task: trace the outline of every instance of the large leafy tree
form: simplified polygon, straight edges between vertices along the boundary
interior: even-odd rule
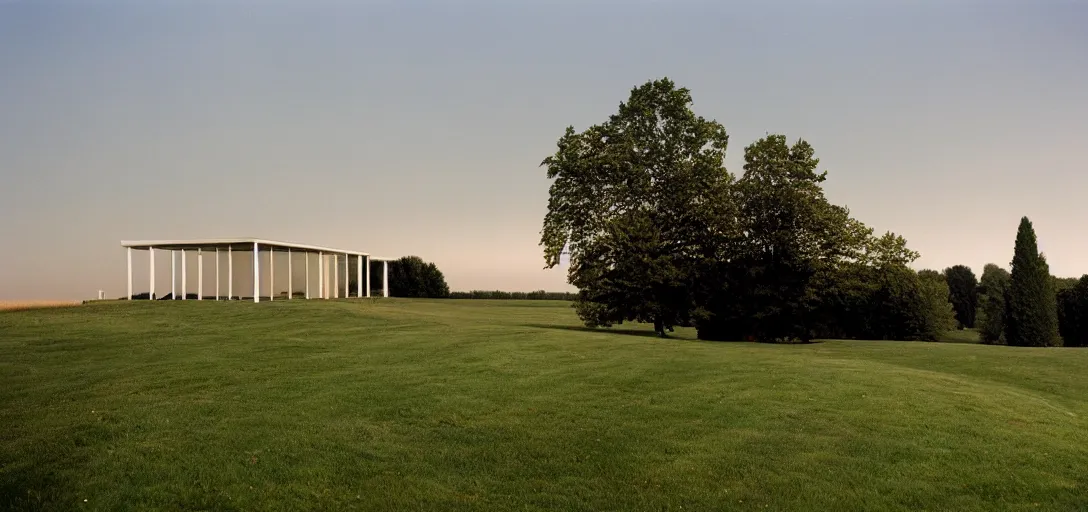
[[[958,322],[954,305],[950,300],[950,290],[946,277],[934,270],[923,270],[918,273],[921,288],[927,307],[927,311],[923,333],[924,339],[936,341],[941,334],[956,328]]]
[[[943,273],[949,289],[949,300],[953,306],[958,324],[958,328],[974,328],[976,323],[976,314],[978,307],[978,281],[972,270],[968,267],[963,265],[957,265],[945,269]]]
[[[589,326],[607,326],[625,321],[652,322],[662,336],[670,327],[684,323],[695,304],[694,278],[698,267],[721,256],[722,241],[729,239],[734,208],[730,192],[733,179],[723,165],[728,136],[720,123],[694,115],[690,92],[666,78],[651,81],[633,89],[628,100],[606,121],[578,133],[570,126],[559,140],[556,153],[542,161],[552,182],[548,207],[540,237],[547,269],[558,265],[562,253],[569,253],[568,281],[580,290],[574,307],[583,321]]]
[[[392,297],[433,298],[445,298],[449,296],[449,288],[442,273],[434,263],[428,263],[418,256],[406,256],[388,263],[389,292]]]
[[[979,292],[979,316],[977,320],[977,324],[981,339],[984,343],[996,344],[1005,342],[1005,299],[1010,278],[1009,272],[995,264],[990,263],[985,265],[980,281]]]
[[[1065,347],[1088,347],[1088,275],[1084,275],[1071,287],[1058,291],[1058,308],[1059,330]]]
[[[826,172],[818,172],[813,148],[803,139],[790,146],[783,135],[768,135],[745,148],[745,175],[737,182],[735,195],[738,206],[738,238],[730,245],[731,255],[722,262],[727,285],[722,291],[726,297],[713,307],[717,316],[707,319],[700,335],[709,338],[732,338],[748,336],[767,341],[811,338],[820,324],[820,283],[826,283],[842,258],[856,257],[862,243],[869,234],[865,228],[851,218],[845,208],[830,204],[824,196],[821,184],[826,178]]]
[[[1055,346],[1059,341],[1057,319],[1057,307],[1053,281],[1046,260],[1038,251],[1036,235],[1031,222],[1027,217],[1023,217],[1018,228],[1006,301],[1006,317],[1005,328],[1006,340],[1009,345],[1024,346]]]
[[[855,338],[909,340],[931,340],[937,338],[934,326],[940,324],[933,313],[939,310],[938,301],[934,300],[934,287],[925,285],[920,274],[910,269],[908,265],[919,257],[918,253],[908,248],[903,236],[887,233],[880,237],[868,239],[863,246],[863,251],[858,259],[842,263],[832,290],[851,289],[852,300],[836,312],[837,321],[843,326],[842,337]],[[947,293],[943,301],[947,305]]]

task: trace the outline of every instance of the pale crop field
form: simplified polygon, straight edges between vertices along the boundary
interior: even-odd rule
[[[0,300],[0,311],[11,311],[33,309],[40,308],[63,307],[81,305],[81,301],[36,300]]]

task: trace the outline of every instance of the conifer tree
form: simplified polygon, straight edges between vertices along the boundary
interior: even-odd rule
[[[1009,345],[1020,346],[1056,346],[1059,340],[1058,331],[1056,295],[1047,263],[1038,250],[1036,235],[1030,220],[1023,216],[1018,230],[1006,302],[1006,340]]]

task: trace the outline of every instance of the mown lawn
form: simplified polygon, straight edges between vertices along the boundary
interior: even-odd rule
[[[566,303],[372,300],[363,302],[294,300],[269,303],[162,302],[106,303],[69,308],[0,313],[0,508],[126,510],[464,510],[1088,510],[1088,350],[1009,348],[973,344],[833,341],[803,346],[697,342],[687,330],[662,341],[643,329],[583,330]]]

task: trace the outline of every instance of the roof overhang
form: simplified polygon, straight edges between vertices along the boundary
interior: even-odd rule
[[[228,249],[244,251],[252,251],[254,244],[258,244],[260,250],[266,250],[284,252],[290,251],[301,252],[340,254],[369,257],[371,261],[393,261],[389,258],[371,257],[369,253],[364,252],[296,243],[253,238],[222,238],[220,239],[163,240],[145,240],[121,241],[121,246],[138,250],[203,250]]]

